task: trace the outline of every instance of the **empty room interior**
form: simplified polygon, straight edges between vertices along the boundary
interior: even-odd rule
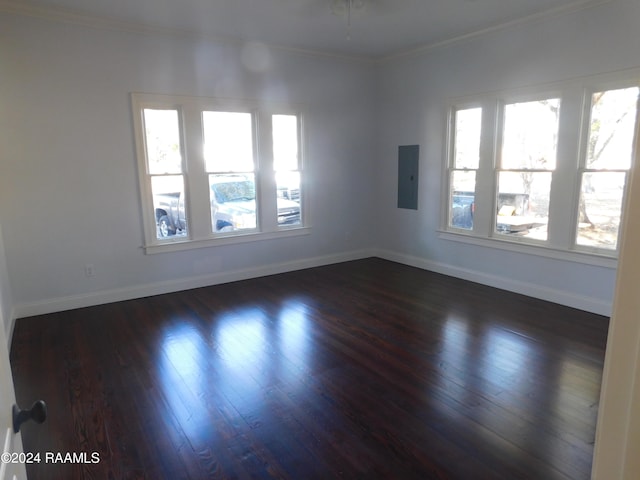
[[[640,317],[640,253],[640,178],[635,174],[640,116],[640,3],[636,0],[140,0],[135,2],[90,0],[0,0],[0,418],[3,446],[0,480],[97,478],[466,479],[640,479]]]

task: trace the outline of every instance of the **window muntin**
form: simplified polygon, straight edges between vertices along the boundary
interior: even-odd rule
[[[506,104],[504,110],[501,151],[497,184],[496,234],[509,235],[544,241],[548,240],[549,207],[552,172],[555,168],[557,159],[560,103],[560,98],[544,98],[546,99]]]
[[[637,116],[637,108],[639,88],[635,86],[627,88],[600,91],[591,94],[590,112],[584,161],[583,166],[580,171],[580,191],[576,235],[576,245],[580,247],[588,247],[600,250],[617,250],[619,231],[627,173],[632,163]]]
[[[450,196],[449,200],[448,223],[449,227],[467,230],[473,230],[473,220],[475,208],[476,177],[480,159],[480,145],[482,121],[482,108],[478,107],[455,109],[452,118],[453,129],[451,167],[449,171],[449,188]]]

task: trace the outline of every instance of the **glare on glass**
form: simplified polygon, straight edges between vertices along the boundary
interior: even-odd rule
[[[277,198],[277,223],[279,227],[284,227],[301,224],[300,192],[299,149],[298,140],[299,136],[298,127],[298,117],[294,115],[285,115],[279,114],[272,116],[273,146],[273,162],[276,180]]]
[[[273,146],[273,156],[274,168],[276,171],[287,170],[297,170],[299,166],[298,153],[298,131],[297,116],[293,115],[272,115]]]
[[[251,113],[239,112],[207,111],[202,113],[204,141],[204,153],[207,172],[249,172],[254,170],[254,156],[252,118]]]
[[[480,142],[482,114],[482,108],[473,108],[455,111],[455,120],[454,168],[459,169],[477,169],[479,166]]]
[[[281,171],[275,173],[278,196],[279,197],[298,202],[300,201],[300,172],[296,171]]]
[[[628,88],[594,93],[592,97],[591,115],[589,129],[589,140],[587,144],[586,165],[588,169],[628,169],[631,164],[639,87]]]
[[[178,110],[143,109],[147,158],[149,174],[173,174],[182,172],[182,161],[180,141],[180,132]]]
[[[501,169],[520,169],[555,170],[558,136],[558,131],[560,104],[560,98],[508,104],[504,107],[504,124],[501,159]]]

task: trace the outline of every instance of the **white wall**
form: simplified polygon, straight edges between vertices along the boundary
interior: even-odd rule
[[[0,225],[0,325],[3,329],[4,333],[6,339],[10,339],[12,335],[14,319],[12,317],[12,297],[7,268],[2,229]]]
[[[271,49],[266,71],[255,71],[242,63],[242,46],[186,38],[103,29],[0,14],[0,63],[8,66],[0,81],[0,147],[3,154],[0,181],[0,220],[3,224],[8,276],[11,280],[13,317],[193,286],[257,273],[289,268],[366,254],[372,246],[382,256],[607,314],[613,295],[615,269],[453,242],[438,237],[447,99],[452,97],[537,84],[640,66],[640,38],[634,32],[639,6],[634,0],[617,0],[601,6],[504,29],[449,46],[385,61],[379,66]],[[158,255],[144,255],[129,98],[131,91],[290,101],[306,105],[312,234],[308,236]],[[418,211],[396,210],[397,145],[421,144],[420,206]],[[86,279],[83,266],[93,263],[97,276]]]
[[[600,6],[510,27],[437,49],[388,60],[379,66],[378,89],[380,99],[377,164],[379,201],[376,209],[385,221],[385,228],[378,240],[379,248],[387,257],[419,265],[605,314],[609,313],[615,282],[615,266],[584,264],[451,241],[438,236],[441,202],[447,104],[450,98],[538,85],[640,66],[640,38],[637,34],[637,23],[640,16],[640,3],[635,0],[618,0]],[[415,212],[395,209],[397,166],[397,145],[421,144],[419,209]]]
[[[367,213],[372,202],[372,191],[364,175],[371,170],[374,99],[371,64],[277,50],[268,51],[268,68],[258,71],[244,64],[242,46],[182,37],[102,29],[0,14],[0,64],[5,65],[0,83],[0,148],[3,153],[0,180],[0,211],[16,315],[20,316],[202,284],[272,270],[272,264],[285,268],[354,256],[372,244]],[[141,218],[129,92],[139,92],[256,99],[273,102],[296,102],[305,107],[306,149],[311,229],[311,235],[172,253],[147,255],[143,252]],[[84,277],[84,264],[94,264],[96,277]]]
[[[628,204],[625,214],[626,219],[622,242],[613,311],[608,336],[607,349],[599,410],[593,470],[593,479],[624,479],[635,480],[640,478],[640,459],[637,448],[640,443],[640,325],[638,312],[640,311],[640,252],[637,247],[640,242],[640,222],[631,220],[640,217],[640,170],[636,169],[630,180]],[[636,150],[636,159],[640,161],[640,149]],[[636,143],[640,148],[640,137]]]
[[[0,14],[0,65],[8,66],[0,77],[0,145],[2,173],[0,177],[0,254],[0,312],[6,323],[17,313],[32,313],[100,300],[201,283],[227,272],[268,271],[272,264],[304,264],[305,259],[346,257],[374,246],[390,257],[543,295],[556,290],[566,300],[578,303],[590,298],[592,308],[609,304],[613,297],[615,270],[448,241],[438,237],[446,104],[450,97],[538,84],[640,66],[640,37],[637,33],[640,5],[636,0],[615,0],[605,5],[499,31],[439,49],[387,61],[377,67],[334,59],[271,51],[271,68],[264,72],[252,72],[242,65],[240,47],[180,38],[104,30]],[[294,101],[308,105],[308,148],[313,230],[310,236],[169,254],[145,255],[143,249],[129,98],[130,91]],[[624,455],[628,474],[637,476],[638,465],[624,443],[638,438],[638,414],[632,409],[633,391],[606,381],[593,478],[611,478],[611,471]],[[396,210],[397,145],[421,144],[421,185],[419,211]],[[637,352],[636,308],[621,307],[611,323],[615,337],[608,350],[607,372],[628,362],[625,341]],[[636,357],[622,381],[637,378],[638,362]],[[83,264],[94,263],[97,276],[84,278]],[[624,398],[623,412],[617,412],[616,398]]]
[[[11,282],[10,317],[19,316],[159,292],[362,255],[374,251],[385,257],[607,314],[613,297],[615,270],[612,266],[591,265],[455,242],[438,237],[447,99],[453,97],[532,85],[640,66],[640,37],[634,34],[640,7],[635,0],[615,0],[601,6],[518,25],[444,47],[392,59],[376,65],[270,49],[268,69],[258,71],[242,63],[242,46],[174,36],[111,30],[0,14],[0,64],[11,65],[0,78],[0,148],[3,153],[0,181],[0,220],[3,225],[8,277]],[[142,232],[129,100],[131,91],[288,101],[306,105],[307,147],[312,233],[307,236],[167,254],[145,255],[141,248]],[[418,212],[396,209],[397,145],[421,144],[420,204]],[[84,277],[84,264],[94,264],[96,277]]]

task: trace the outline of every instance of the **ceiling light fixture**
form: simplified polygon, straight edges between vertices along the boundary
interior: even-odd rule
[[[351,40],[351,17],[353,12],[358,10],[362,10],[365,8],[366,0],[332,0],[331,9],[332,13],[338,16],[345,16],[347,23],[347,40]]]

